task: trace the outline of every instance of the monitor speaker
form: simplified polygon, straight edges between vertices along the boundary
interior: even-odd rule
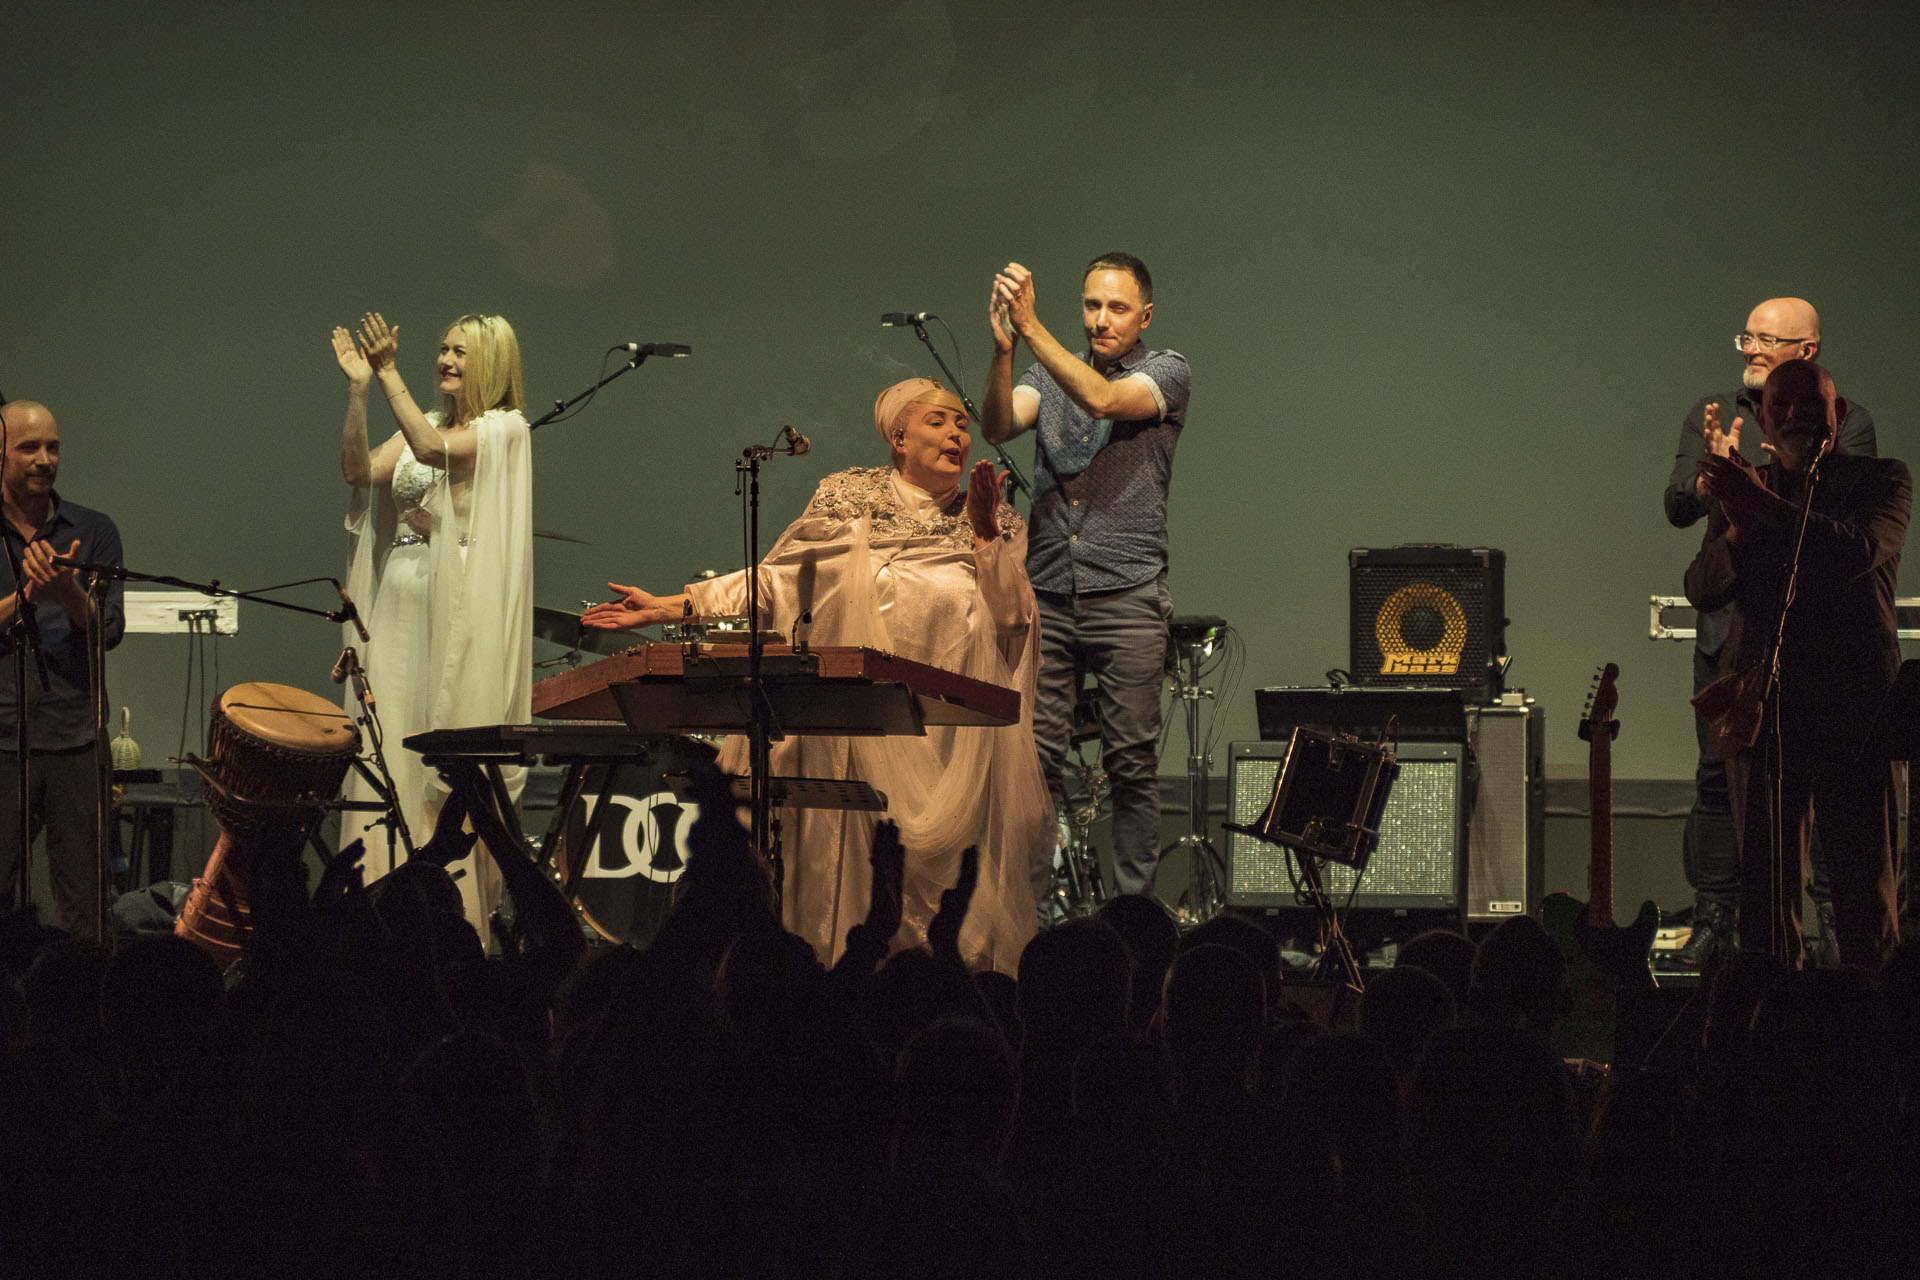
[[[1334,861],[1322,864],[1323,884],[1335,907],[1460,911],[1466,890],[1463,806],[1464,743],[1457,742],[1402,742],[1397,749],[1399,772],[1391,787],[1380,822],[1379,841],[1362,873]],[[1239,832],[1226,833],[1226,902],[1235,907],[1295,907],[1293,851]],[[1290,744],[1284,740],[1229,743],[1229,814],[1235,824],[1254,823],[1272,798]]]
[[[1545,829],[1544,720],[1540,705],[1518,693],[1508,693],[1499,703],[1466,708],[1469,751],[1469,864],[1467,916],[1470,922],[1494,922],[1516,914],[1537,914],[1544,891]]]
[[[1498,694],[1505,662],[1504,551],[1482,548],[1418,545],[1350,551],[1350,674],[1361,685],[1461,688],[1473,700],[1488,701]]]

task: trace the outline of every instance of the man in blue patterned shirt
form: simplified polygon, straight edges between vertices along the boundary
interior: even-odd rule
[[[994,444],[1029,429],[1037,430],[1035,498],[1030,521],[1028,568],[1041,613],[1043,654],[1034,718],[1037,751],[1056,803],[1063,799],[1062,773],[1080,676],[1095,676],[1105,771],[1114,797],[1113,845],[1116,886],[1123,893],[1150,892],[1158,852],[1158,744],[1161,727],[1160,695],[1172,608],[1167,586],[1166,514],[1173,459],[1189,401],[1190,375],[1186,359],[1176,352],[1147,350],[1140,338],[1153,316],[1152,281],[1145,264],[1128,253],[1109,253],[1088,264],[1082,290],[1082,323],[1088,346],[1078,355],[1060,344],[1036,317],[1034,275],[1018,263],[1009,264],[994,280],[990,320],[995,346],[983,410],[983,433]],[[1013,385],[1013,347],[1023,338],[1038,362]],[[1035,868],[1036,892],[1043,900],[1049,867]]]

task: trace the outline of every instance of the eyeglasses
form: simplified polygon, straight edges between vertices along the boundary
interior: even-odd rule
[[[1765,334],[1753,334],[1745,331],[1735,334],[1733,338],[1735,349],[1745,354],[1756,350],[1770,353],[1782,345],[1811,342],[1811,338],[1788,338]]]

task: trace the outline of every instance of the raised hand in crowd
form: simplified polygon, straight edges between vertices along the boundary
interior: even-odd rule
[[[959,936],[978,881],[980,854],[978,845],[963,849],[956,884],[942,892],[937,910],[928,927],[928,943],[935,956],[964,968],[965,964],[959,950]]]
[[[835,967],[836,972],[868,973],[886,958],[892,939],[901,924],[905,855],[897,825],[890,820],[876,825],[870,849],[870,864],[872,875],[868,913],[863,921],[848,930],[846,950]]]

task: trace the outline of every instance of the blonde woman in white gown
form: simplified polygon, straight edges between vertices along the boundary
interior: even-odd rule
[[[377,313],[368,313],[355,335],[337,326],[332,335],[334,351],[349,386],[340,462],[353,496],[346,524],[350,537],[349,589],[371,634],[361,655],[374,695],[402,814],[417,844],[428,838],[447,793],[436,774],[400,744],[407,735],[431,729],[526,721],[531,717],[531,461],[519,348],[512,328],[502,316],[464,314],[441,334],[434,363],[440,407],[422,412],[397,369],[398,332]],[[498,871],[485,851],[480,849],[455,867],[468,917],[484,941],[501,893]],[[368,879],[388,871],[386,829],[368,826],[376,815],[346,812],[342,843],[365,834]],[[367,407],[370,389],[377,384],[399,429],[376,449],[369,446]],[[371,800],[371,790],[354,774],[345,791],[350,800]],[[509,787],[517,798],[524,770],[507,770]]]
[[[1035,924],[1032,877],[1051,855],[1055,822],[1033,744],[1031,710],[1039,650],[1037,610],[1025,570],[1026,526],[1002,496],[1003,478],[984,460],[968,471],[969,423],[959,398],[929,379],[912,379],[885,390],[875,404],[875,428],[891,451],[890,467],[855,467],[829,476],[759,565],[764,626],[786,631],[803,610],[811,612],[813,645],[865,645],[1021,692],[1019,723],[999,728],[928,726],[926,736],[864,737],[791,736],[771,748],[773,774],[860,779],[886,794],[907,855],[902,923],[894,949],[922,945],[942,890],[954,884],[965,847],[981,848],[979,879],[959,942],[968,963],[1012,973]],[[877,815],[845,810],[778,810],[786,855],[785,924],[830,963],[841,954],[849,927],[862,921],[868,908],[870,843]],[[744,570],[664,598],[610,582],[618,598],[588,610],[587,624],[616,629],[679,620],[689,602],[697,617],[744,613],[747,580]],[[746,772],[747,742],[738,734],[725,744],[720,764],[733,773]]]

